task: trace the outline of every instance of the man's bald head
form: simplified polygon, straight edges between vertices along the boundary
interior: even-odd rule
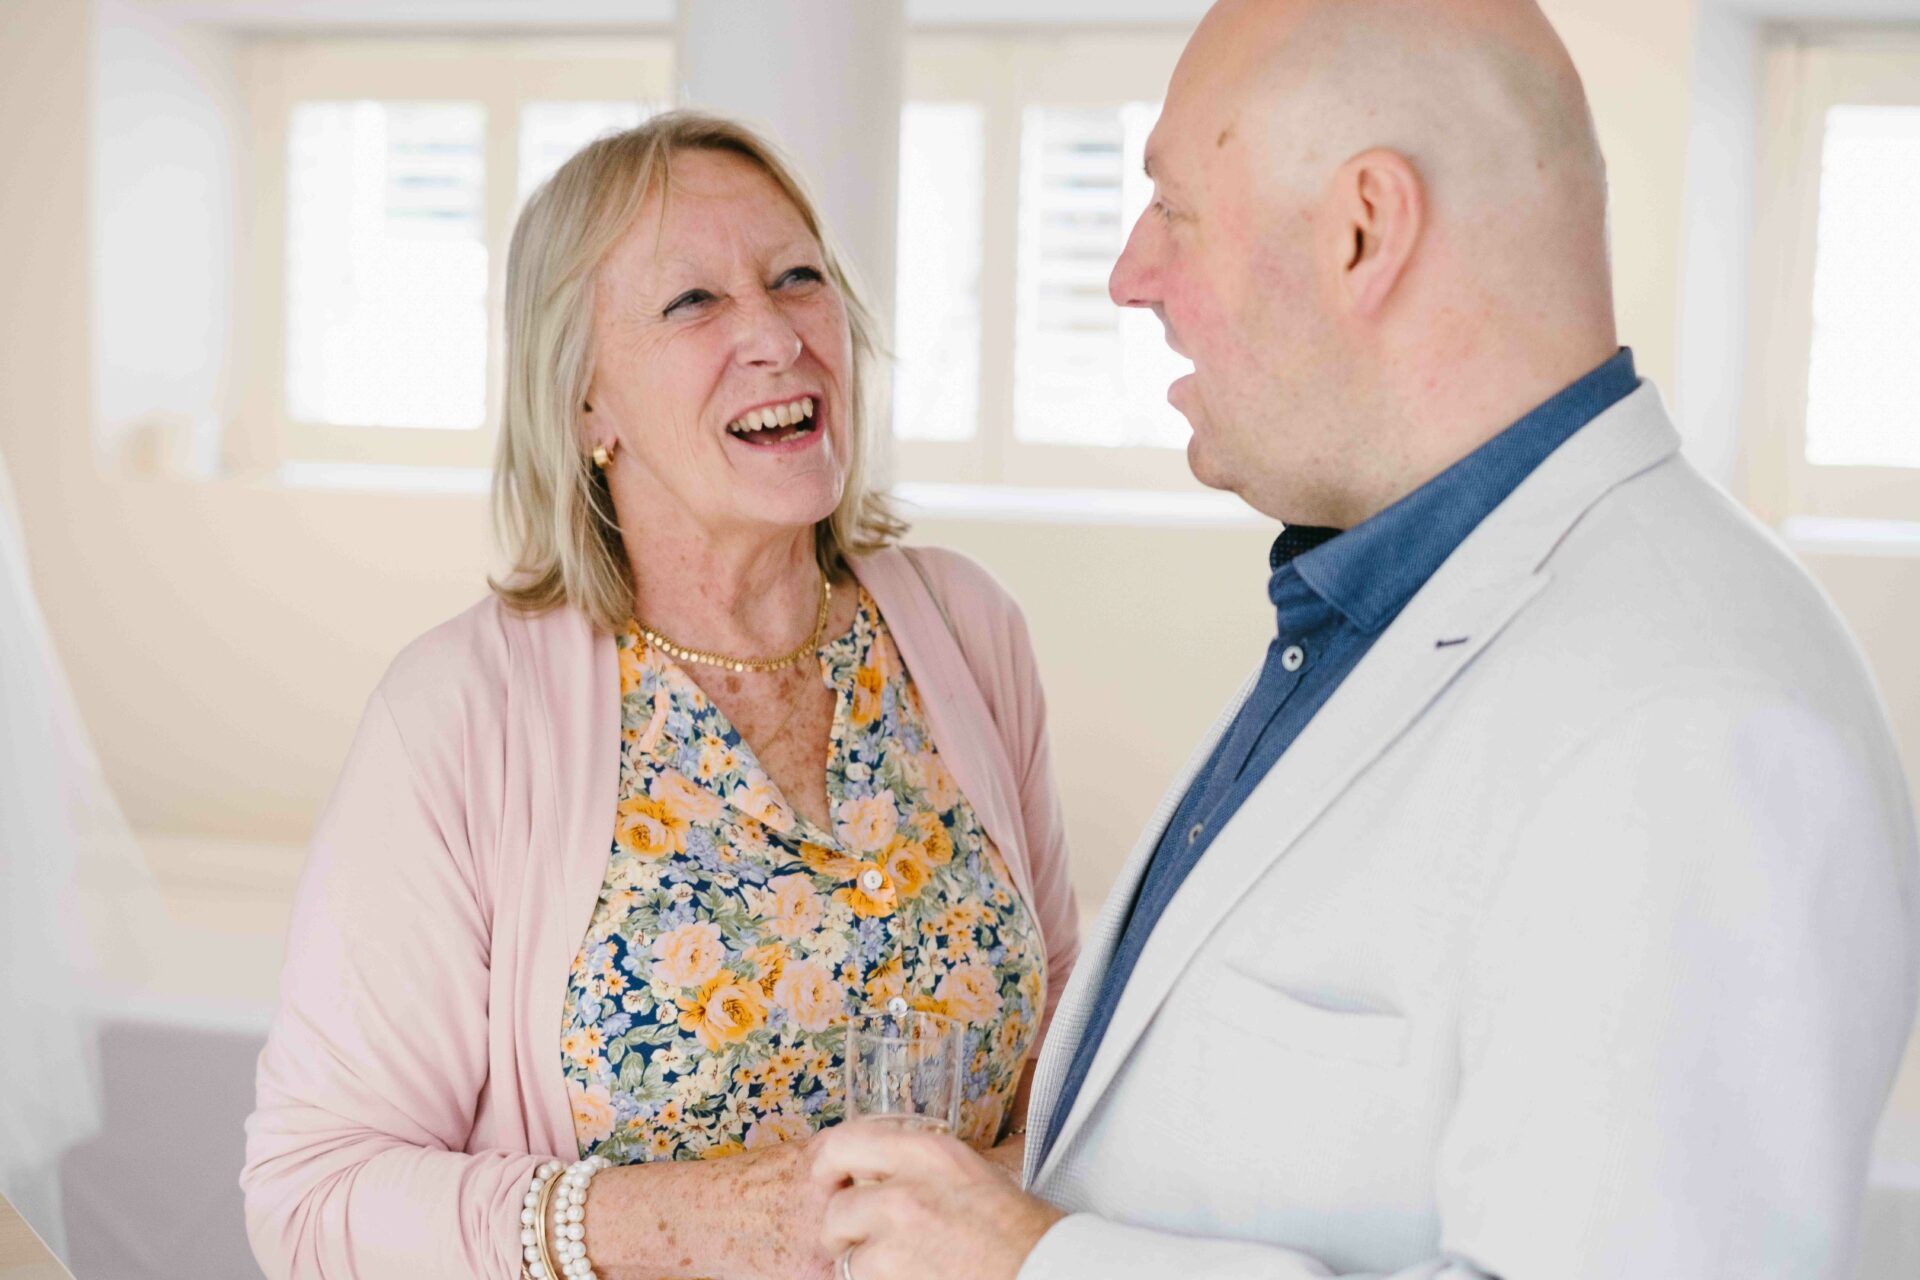
[[[1268,158],[1280,176],[1316,185],[1339,162],[1375,146],[1397,150],[1416,162],[1442,202],[1465,208],[1489,199],[1488,182],[1507,195],[1538,187],[1541,175],[1591,191],[1604,188],[1604,167],[1582,86],[1565,48],[1532,0],[1225,0],[1207,15],[1190,43],[1169,91],[1169,108],[1192,94],[1197,108],[1232,120],[1227,144],[1272,148]]]
[[[1115,273],[1115,299],[1159,309],[1177,348],[1195,356],[1196,378],[1173,398],[1195,423],[1194,465],[1203,480],[1248,492],[1244,471],[1261,441],[1285,440],[1292,469],[1276,500],[1354,506],[1300,490],[1338,490],[1354,468],[1377,463],[1392,472],[1359,487],[1378,498],[1430,465],[1432,438],[1388,439],[1363,419],[1405,418],[1408,397],[1438,409],[1449,371],[1471,366],[1480,385],[1494,388],[1485,405],[1459,404],[1456,417],[1505,407],[1499,388],[1514,383],[1510,399],[1612,340],[1604,167],[1583,89],[1568,54],[1533,0],[1222,0],[1201,22],[1178,65],[1148,151],[1148,168],[1174,217],[1161,245],[1142,244],[1146,220]],[[1162,291],[1131,273],[1158,247],[1167,266],[1192,268]],[[1259,418],[1292,415],[1269,431]]]

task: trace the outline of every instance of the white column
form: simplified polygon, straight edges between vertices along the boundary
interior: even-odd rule
[[[677,22],[676,73],[683,103],[741,118],[775,138],[798,163],[832,233],[858,272],[877,315],[890,325],[894,296],[899,117],[904,56],[904,0],[679,0]]]

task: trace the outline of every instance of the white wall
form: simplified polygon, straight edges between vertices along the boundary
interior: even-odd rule
[[[1742,397],[1745,387],[1751,263],[1757,175],[1757,136],[1760,105],[1760,25],[1753,17],[1711,4],[1702,6],[1696,36],[1692,106],[1688,126],[1681,325],[1677,349],[1679,394],[1675,411],[1688,455],[1707,475],[1730,487],[1735,479]]]

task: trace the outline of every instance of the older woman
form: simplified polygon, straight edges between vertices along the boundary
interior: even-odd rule
[[[892,546],[900,530],[865,483],[873,327],[801,186],[767,144],[736,124],[677,112],[587,147],[531,200],[512,239],[507,286],[508,376],[495,505],[512,567],[487,600],[408,647],[376,690],[315,841],[296,909],[281,1008],[261,1061],[243,1182],[255,1252],[272,1276],[514,1278],[548,1271],[620,1277],[820,1277],[833,1265],[817,1245],[824,1191],[807,1180],[806,1137],[842,1116],[840,1023],[863,1008],[932,1009],[964,1022],[969,1043],[962,1137],[1016,1155],[1023,1073],[1075,954],[1073,909],[1033,663],[1018,610],[983,571],[954,554]]]

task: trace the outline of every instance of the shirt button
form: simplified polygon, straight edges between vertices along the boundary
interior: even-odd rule
[[[1190,845],[1196,842],[1199,837],[1204,833],[1204,822],[1195,822],[1189,830],[1186,837],[1187,841]]]
[[[910,1007],[907,1001],[902,996],[896,996],[889,999],[886,1006],[887,1012],[891,1015],[897,1017],[906,1014]]]
[[[884,877],[878,869],[869,869],[861,874],[859,882],[862,888],[868,892],[877,892],[883,887]]]
[[[1284,670],[1290,673],[1298,671],[1304,664],[1306,655],[1302,647],[1294,645],[1285,649],[1281,655],[1281,664]]]

